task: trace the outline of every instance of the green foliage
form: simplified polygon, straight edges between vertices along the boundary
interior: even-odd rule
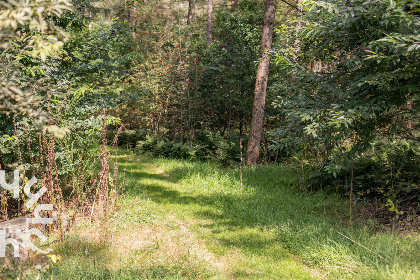
[[[356,197],[356,201],[367,198],[372,199],[376,198],[380,201],[382,206],[387,208],[398,215],[406,213],[409,214],[418,213],[420,206],[420,146],[418,142],[400,140],[392,142],[384,141],[374,142],[372,151],[356,159],[353,172],[354,179],[353,184],[353,193]],[[337,161],[332,163],[328,166],[335,165],[334,172],[327,173],[323,172],[313,172],[310,179],[310,188],[315,189],[323,189],[327,191],[336,191],[343,194],[349,195],[349,190],[351,181],[351,169],[348,162]]]
[[[354,190],[358,197],[377,198],[394,211],[401,208],[408,209],[418,207],[418,176],[414,174],[418,171],[417,137],[420,93],[418,85],[420,78],[420,47],[418,43],[420,26],[419,1],[350,1],[332,0],[328,1],[302,1],[306,11],[300,17],[278,30],[282,39],[273,53],[276,69],[286,77],[271,87],[279,96],[274,105],[284,114],[284,123],[279,129],[269,132],[272,139],[271,149],[289,150],[289,155],[296,154],[302,159],[302,146],[309,150],[310,159],[324,157],[318,163],[319,167],[311,179],[311,186],[316,189],[336,190],[344,195],[350,184],[350,165],[354,163]],[[384,146],[374,148],[375,152],[381,151],[381,156],[371,154],[370,150],[377,139],[384,139]],[[403,147],[392,139],[416,139],[409,144],[413,149]]]
[[[117,145],[123,147],[130,149],[134,149],[135,148],[138,141],[140,141],[145,140],[147,133],[145,130],[131,130],[127,129],[122,132],[119,136],[117,141]],[[116,130],[115,129],[111,129],[107,134],[108,141],[112,141],[114,138],[116,134]]]
[[[9,166],[17,160],[17,155],[13,153],[16,151],[16,137],[14,136],[10,136],[5,134],[1,136],[0,141],[0,164],[3,170],[8,166]]]
[[[72,37],[67,44],[65,44],[59,67],[54,74],[60,79],[64,76],[67,80],[86,92],[93,91],[97,94],[100,93],[118,93],[127,89],[126,83],[132,73],[129,69],[140,59],[140,55],[136,51],[136,44],[132,37],[130,28],[123,24],[113,21],[108,22],[95,22],[85,26],[79,31],[73,32]]]
[[[149,154],[156,157],[179,159],[185,159],[205,161],[216,161],[224,165],[231,165],[240,161],[239,140],[236,135],[232,135],[230,141],[226,141],[224,138],[217,134],[213,134],[207,131],[206,132],[198,136],[195,143],[184,143],[177,141],[171,141],[165,138],[158,138],[150,136],[146,136],[146,139],[138,142],[135,151],[140,154]]]
[[[37,96],[35,91],[40,89],[40,80],[38,74],[44,71],[37,66],[37,60],[45,61],[48,56],[56,56],[67,38],[67,34],[50,19],[52,15],[59,17],[67,10],[71,10],[71,4],[65,0],[53,1],[49,0],[33,1],[8,1],[0,2],[0,63],[1,67],[0,72],[0,112],[9,114],[12,113],[25,114],[35,118],[45,119],[38,106],[39,96]]]
[[[0,169],[11,171],[17,168],[38,178],[44,186],[57,188],[57,195],[49,198],[56,202],[62,199],[61,192],[65,199],[74,198],[84,201],[88,195],[94,198],[96,185],[88,181],[96,176],[98,151],[95,149],[105,126],[117,127],[120,123],[120,119],[107,115],[104,109],[112,104],[110,93],[116,94],[127,88],[123,82],[124,76],[132,65],[131,61],[135,56],[128,45],[121,43],[132,35],[126,26],[113,22],[98,22],[87,27],[88,21],[81,10],[89,7],[91,2],[81,1],[73,1],[76,9],[72,10],[68,1],[55,1],[8,1],[0,3],[0,61],[1,65],[0,92],[0,128],[2,137],[0,141]],[[4,207],[10,207],[14,213],[21,210],[15,205],[24,205],[18,201],[8,201],[7,196]]]
[[[239,1],[238,7],[234,11],[224,8],[217,10],[213,32],[214,40],[210,47],[198,51],[201,55],[200,61],[203,69],[199,73],[200,80],[197,81],[198,99],[202,101],[198,108],[198,120],[207,121],[205,128],[213,130],[217,129],[222,135],[226,130],[229,134],[233,127],[238,127],[250,117],[257,64],[259,46],[261,38],[261,24],[263,20],[263,2],[256,0]]]
[[[147,135],[146,140],[138,142],[135,151],[138,153],[147,153],[153,156],[158,157],[166,158],[185,159],[194,159],[203,160],[208,158],[209,154],[207,149],[196,146],[192,147],[188,143],[184,143],[173,141],[169,141],[163,138],[158,139]]]
[[[419,114],[419,87],[418,89],[420,52],[416,42],[420,25],[420,21],[413,8],[406,9],[413,2],[399,1],[306,1],[312,5],[310,10],[302,16],[302,28],[285,28],[283,33],[285,45],[278,52],[276,62],[285,69],[284,74],[290,78],[274,88],[281,94],[276,104],[287,115],[288,121],[299,133],[304,134],[326,147],[340,146],[352,134],[354,138],[353,151],[361,151],[368,147],[378,133],[392,134],[407,132],[407,128],[402,124],[411,116]],[[299,43],[299,48],[294,51],[293,45]]]

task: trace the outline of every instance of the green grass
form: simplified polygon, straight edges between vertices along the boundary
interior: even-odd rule
[[[328,196],[321,193],[310,194],[297,192],[295,173],[289,167],[272,165],[243,169],[244,186],[239,185],[239,171],[223,169],[209,163],[204,163],[130,156],[125,154],[119,158],[120,170],[120,179],[125,181],[125,196],[118,201],[119,209],[105,225],[80,224],[73,229],[68,240],[56,245],[54,253],[62,257],[56,264],[44,265],[44,272],[33,271],[26,279],[42,279],[405,279],[420,279],[420,238],[418,234],[378,233],[366,226],[356,225],[351,229],[344,226],[347,216],[347,201],[334,196]],[[365,246],[368,250],[344,237],[340,233]]]

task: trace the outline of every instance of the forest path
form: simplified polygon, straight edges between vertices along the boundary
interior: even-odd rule
[[[346,200],[319,192],[300,192],[296,184],[296,175],[293,167],[285,165],[267,165],[243,168],[243,184],[240,183],[239,169],[222,168],[213,163],[194,162],[183,160],[159,159],[133,155],[129,152],[120,150],[118,159],[120,193],[115,211],[107,215],[108,219],[92,222],[82,219],[73,226],[63,242],[57,242],[53,249],[56,260],[42,262],[42,273],[36,265],[29,267],[35,277],[22,279],[213,279],[402,279],[419,279],[418,269],[420,246],[420,236],[414,233],[403,236],[385,232],[378,233],[365,226],[349,229],[345,224],[347,209]],[[366,247],[361,246],[342,235],[344,234]],[[0,279],[17,279],[13,277],[7,278],[0,274]]]
[[[188,170],[179,166],[171,165],[170,161],[166,161],[166,166],[160,168],[154,159],[127,156],[119,156],[120,175],[126,186],[125,195],[120,201],[118,210],[110,221],[108,227],[112,245],[109,249],[112,256],[107,262],[107,268],[119,268],[133,265],[144,268],[155,276],[177,279],[316,279],[323,278],[316,270],[310,269],[281,245],[277,239],[275,231],[253,225],[248,225],[241,219],[233,219],[228,216],[241,213],[226,213],[226,205],[230,203],[240,203],[246,194],[245,190],[237,189],[233,192],[225,192],[220,184],[221,177],[211,180],[203,174],[202,178],[194,178],[195,182],[188,181],[187,177],[193,173],[200,177],[200,170]],[[243,207],[249,207],[248,201],[244,201]],[[171,171],[169,175],[163,169]]]
[[[256,168],[244,168],[243,185],[239,182],[239,170],[222,168],[213,163],[203,163],[180,160],[160,159],[134,155],[124,150],[119,150],[118,162],[119,194],[115,211],[108,213],[107,218],[91,222],[85,219],[78,220],[67,234],[64,241],[55,243],[53,256],[39,256],[23,273],[28,276],[19,279],[116,279],[120,280],[145,279],[300,279],[354,279],[354,262],[341,263],[342,255],[338,255],[340,262],[325,262],[333,257],[336,242],[331,243],[325,236],[333,236],[337,211],[329,211],[333,216],[325,215],[324,203],[337,210],[343,202],[323,195],[307,195],[296,191],[294,170],[286,166],[267,165]],[[0,273],[0,279],[16,279],[16,271],[10,271],[10,277]],[[294,252],[300,252],[300,259]]]

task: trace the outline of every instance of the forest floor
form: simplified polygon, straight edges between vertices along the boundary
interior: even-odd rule
[[[346,200],[320,193],[303,193],[296,191],[296,176],[290,167],[273,165],[243,169],[243,187],[240,183],[238,170],[220,168],[213,164],[133,156],[128,153],[118,157],[120,182],[124,180],[125,194],[118,199],[117,209],[106,222],[94,224],[86,222],[76,224],[68,234],[66,240],[55,245],[53,261],[27,273],[22,279],[282,279],[420,279],[420,236],[416,233],[399,234],[388,232],[378,232],[373,226],[346,226],[348,212]]]

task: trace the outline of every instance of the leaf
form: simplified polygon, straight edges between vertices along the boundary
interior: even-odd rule
[[[416,49],[417,45],[416,44],[412,44],[407,50],[407,52],[410,52]]]
[[[50,257],[50,258],[53,263],[57,263],[57,261],[61,259],[61,256],[60,256],[53,254],[49,254],[46,256]]]

